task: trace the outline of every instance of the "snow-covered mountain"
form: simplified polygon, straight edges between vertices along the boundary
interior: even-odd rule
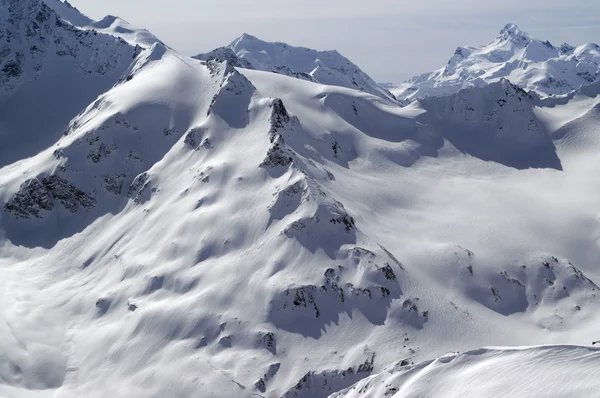
[[[123,39],[134,46],[138,45],[144,48],[150,47],[155,43],[161,41],[147,30],[135,27],[126,21],[116,16],[108,15],[100,20],[96,21],[83,14],[66,0],[44,0],[45,4],[56,12],[60,18],[79,28],[87,30],[93,30],[115,36]]]
[[[524,89],[533,91],[543,96],[559,95],[568,93],[600,79],[600,47],[596,44],[587,44],[575,47],[565,43],[557,47],[548,42],[535,39],[512,23],[508,24],[500,32],[496,38],[486,45],[477,47],[458,47],[446,66],[436,71],[416,76],[391,90],[399,100],[408,101],[434,96],[453,94],[463,88],[479,86],[498,81],[504,78]]]
[[[357,66],[336,51],[319,51],[303,47],[296,47],[280,42],[266,42],[248,34],[244,34],[228,45],[194,57],[201,60],[227,60],[233,66],[277,73],[324,84],[351,88],[375,95],[382,98],[395,101],[394,97],[390,92],[379,85]]]
[[[55,142],[68,125],[70,120],[99,95],[111,88],[119,79],[141,49],[129,44],[122,39],[92,30],[78,28],[62,18],[42,0],[0,0],[0,136],[4,150],[0,152],[0,167],[35,154]]]
[[[21,112],[33,119],[45,108],[24,106],[35,94],[51,96],[38,82],[57,74],[47,66],[66,58],[65,72],[77,76],[81,55],[103,42],[97,61],[123,50],[113,82],[77,110],[57,136],[20,136],[40,147],[0,166],[0,396],[19,397],[175,396],[180,397],[318,397],[362,391],[379,397],[381,383],[422,393],[425,385],[407,386],[405,366],[422,375],[435,368],[424,362],[453,350],[462,352],[489,345],[590,344],[596,341],[599,308],[598,236],[600,83],[594,83],[561,98],[537,98],[505,80],[400,107],[399,103],[361,91],[246,67],[246,58],[220,50],[221,58],[200,60],[184,56],[157,41],[146,49],[69,24],[38,1],[29,0],[29,8],[8,8],[20,3],[1,0],[6,7],[11,32],[20,32],[22,40],[8,43],[26,49],[27,28],[43,9],[57,26],[46,32],[67,42],[73,33],[97,38],[67,57],[55,58],[56,41],[38,39],[46,46],[39,77],[26,73],[5,96],[22,95]],[[457,357],[471,369],[497,354],[484,350]],[[528,361],[542,348],[515,358],[502,350],[497,363]],[[100,75],[92,70],[81,75],[82,88]],[[556,351],[557,362],[585,348]],[[442,383],[455,369],[430,374]],[[580,368],[595,366],[591,359]]]

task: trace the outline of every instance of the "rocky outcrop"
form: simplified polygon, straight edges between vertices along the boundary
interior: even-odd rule
[[[94,196],[81,190],[63,178],[56,175],[42,178],[34,178],[26,181],[21,185],[19,190],[4,206],[5,210],[17,218],[29,219],[33,217],[38,218],[43,218],[45,212],[49,212],[55,209],[57,203],[61,204],[67,211],[74,213],[83,208],[93,208],[96,204],[96,200]]]
[[[41,0],[2,0],[1,5],[7,9],[8,18],[0,18],[0,91],[11,92],[26,80],[34,80],[42,73],[49,58],[69,58],[75,61],[76,67],[84,74],[105,74],[117,68],[125,68],[135,56],[135,48],[121,39],[91,30],[78,29],[64,20]]]

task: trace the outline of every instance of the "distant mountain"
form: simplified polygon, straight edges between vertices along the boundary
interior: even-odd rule
[[[336,51],[319,51],[307,48],[291,46],[285,43],[275,42],[266,42],[248,34],[243,34],[229,45],[194,57],[201,60],[228,60],[231,65],[251,69],[273,72],[319,83],[356,89],[389,100],[396,100],[390,92],[379,85],[357,66]]]
[[[460,150],[482,159],[494,161],[520,169],[533,167],[562,169],[561,163],[556,153],[556,149],[544,124],[538,120],[535,109],[539,99],[503,78],[498,82],[491,83],[484,86],[464,89],[452,95],[437,97],[428,97],[421,100],[423,108],[428,110],[429,119],[424,122],[438,131],[440,135]]]
[[[600,46],[593,44],[587,44],[577,47],[566,44],[556,47],[547,41],[541,41],[533,38],[513,24],[508,24],[500,32],[496,38],[486,45],[477,47],[458,47],[446,66],[436,71],[416,76],[390,90],[402,101],[409,101],[426,97],[452,94],[463,88],[482,85],[505,78],[523,89],[534,91],[542,96],[566,94],[600,79]]]

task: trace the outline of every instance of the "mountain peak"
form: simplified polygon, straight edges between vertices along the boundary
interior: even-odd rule
[[[528,43],[531,39],[530,35],[526,32],[522,31],[517,25],[512,23],[508,23],[508,24],[504,26],[497,37],[503,40],[509,40],[517,44]]]
[[[249,34],[245,32],[240,36],[240,39],[251,40],[259,40],[256,36]]]
[[[232,42],[230,46],[234,46],[240,43],[259,42],[263,41],[261,40],[257,37],[247,33],[243,33],[242,35],[237,38]]]
[[[356,65],[336,51],[321,51],[303,47],[292,46],[283,42],[271,42],[262,40],[247,33],[243,34],[226,47],[218,48],[208,53],[200,54],[193,57],[203,61],[214,60],[227,60],[232,66],[277,73],[286,75],[304,80],[312,81],[327,85],[339,86],[362,91],[387,100],[396,101],[395,97],[385,89],[380,86]]]

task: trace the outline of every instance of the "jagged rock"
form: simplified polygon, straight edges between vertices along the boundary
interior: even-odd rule
[[[94,197],[82,191],[65,179],[55,175],[40,179],[34,178],[24,182],[20,187],[19,191],[5,204],[5,210],[18,218],[32,218],[30,217],[42,218],[41,211],[52,211],[55,207],[57,201],[67,210],[72,213],[77,212],[80,207],[87,208],[95,207],[96,201]]]
[[[294,128],[298,123],[298,119],[294,116],[290,116],[281,99],[278,98],[273,100],[271,105],[270,128],[268,134],[271,144],[266,157],[260,165],[262,167],[272,167],[281,166],[285,167],[294,162],[293,156],[293,152],[285,143],[283,135],[284,131],[288,131]]]
[[[201,145],[199,144],[199,140],[201,140],[207,129],[201,128],[194,128],[187,132],[185,137],[184,142],[189,148],[196,150],[200,149],[200,146],[202,146],[207,149],[210,148],[210,142],[208,138],[205,138]]]
[[[18,218],[31,218],[31,216],[40,218],[40,210],[50,211],[54,209],[54,202],[50,193],[38,179],[31,179],[22,183],[19,190],[4,207],[7,212],[11,213]]]
[[[390,264],[386,263],[384,267],[380,268],[380,271],[384,274],[385,278],[392,281],[396,281],[396,276]]]
[[[262,345],[268,350],[274,354],[276,353],[276,342],[274,333],[270,332],[265,332],[267,333],[260,333],[259,336],[259,341],[261,345]]]
[[[279,363],[275,363],[270,365],[267,371],[262,378],[255,382],[255,386],[259,391],[264,393],[266,390],[266,386],[269,381],[276,375],[279,370],[281,366],[281,364]]]
[[[63,206],[63,207],[74,214],[78,210],[80,206],[84,208],[90,208],[95,206],[96,202],[95,198],[79,189],[65,179],[54,175],[48,177],[43,179],[42,183],[51,194],[54,199],[59,201]]]
[[[91,161],[95,163],[99,163],[102,159],[107,158],[110,156],[111,152],[111,148],[107,147],[104,143],[102,143],[95,149],[88,153],[87,158],[91,160]]]
[[[84,74],[98,74],[103,75],[121,66],[125,58],[130,58],[134,53],[134,48],[121,39],[91,30],[82,30],[61,19],[59,15],[44,2],[40,0],[3,0],[3,6],[7,8],[9,17],[0,22],[0,90],[11,92],[26,80],[36,79],[44,69],[46,59],[54,55],[73,59],[77,68]]]
[[[140,197],[148,185],[149,177],[147,173],[143,173],[138,175],[131,184],[128,191],[128,197],[132,199],[137,202],[139,201]]]
[[[279,135],[276,136],[272,142],[272,144],[267,153],[266,157],[260,165],[262,167],[272,167],[281,166],[285,167],[292,163],[293,159],[291,155],[291,151],[286,147],[283,138]]]
[[[105,176],[103,177],[102,186],[107,191],[116,195],[121,195],[122,189],[126,175],[123,172],[122,174]]]
[[[269,132],[270,137],[276,133],[280,129],[284,128],[291,120],[286,108],[283,103],[281,99],[278,98],[272,101],[271,108],[272,108],[270,120],[271,124],[271,129]]]
[[[300,397],[325,397],[334,392],[340,390],[353,384],[357,381],[371,374],[374,368],[375,353],[372,353],[363,363],[350,367],[344,370],[327,370],[320,372],[311,371],[307,373],[289,390],[283,394],[282,398]]]
[[[345,227],[346,232],[350,232],[354,230],[355,228],[355,222],[354,218],[346,213],[339,215],[339,217],[333,218],[330,219],[330,222],[334,224],[343,224]]]
[[[208,53],[196,55],[197,56],[192,57],[199,60],[207,61],[226,62],[234,67],[239,67],[249,69],[253,69],[252,65],[248,62],[242,58],[240,58],[228,47],[220,47],[215,49]]]

